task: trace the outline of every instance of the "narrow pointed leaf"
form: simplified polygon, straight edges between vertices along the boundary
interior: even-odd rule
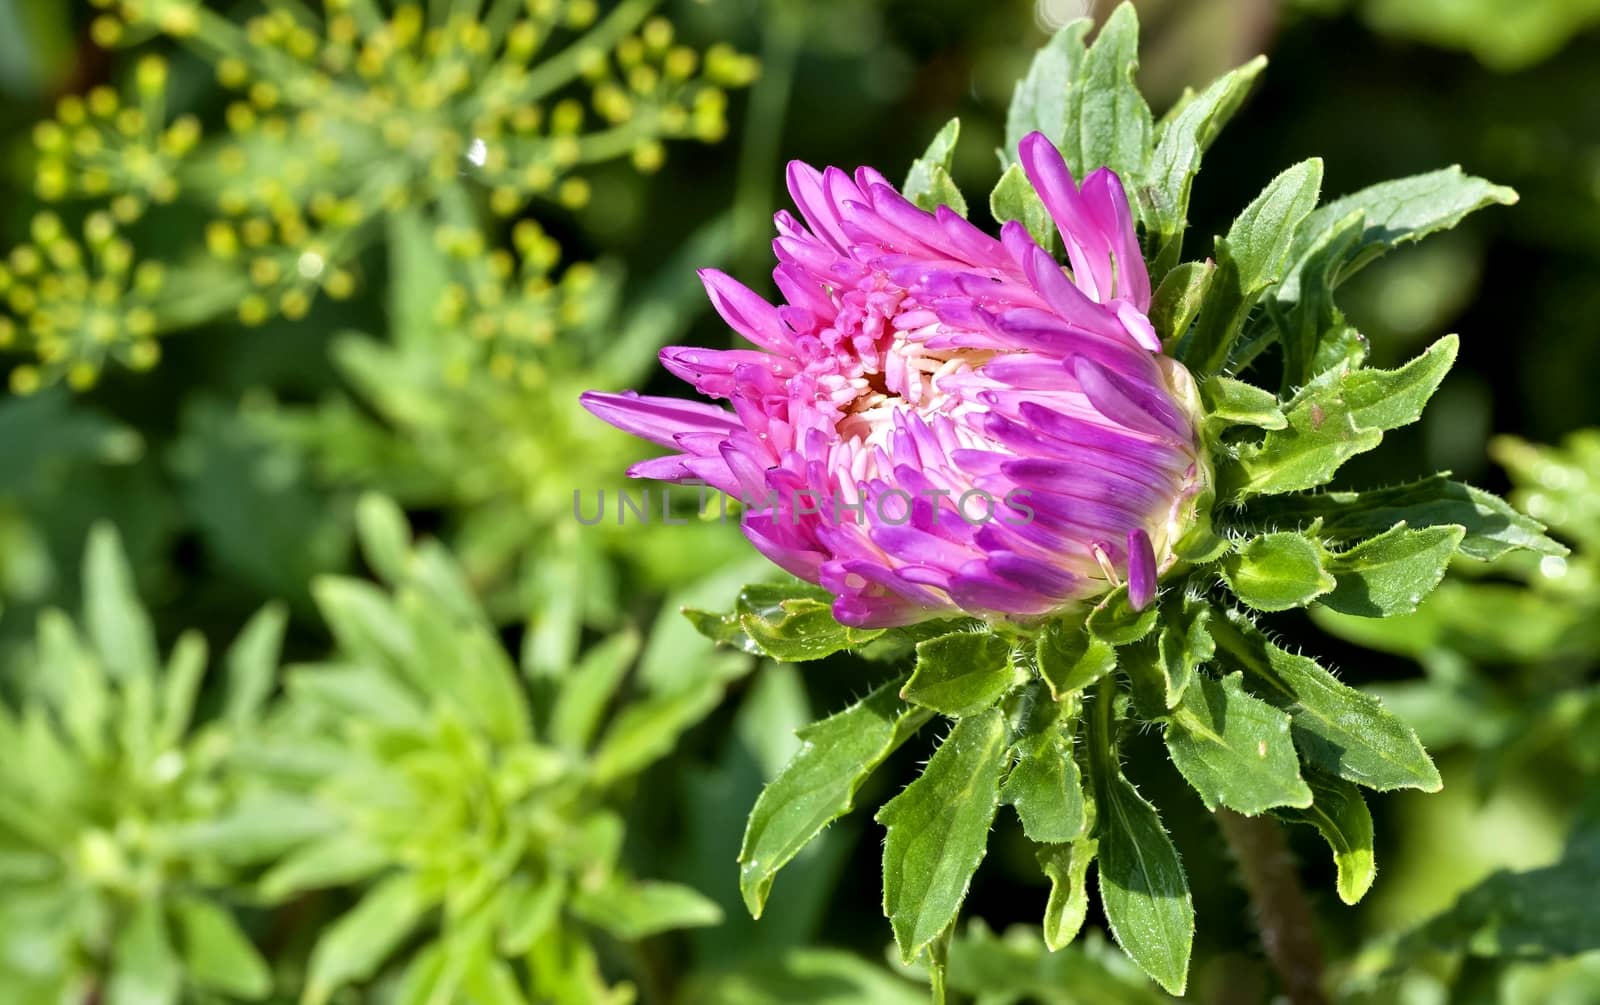
[[[1437,791],[1442,784],[1438,772],[1411,727],[1384,708],[1377,699],[1346,686],[1309,657],[1289,653],[1268,641],[1241,612],[1227,611],[1212,620],[1210,629],[1221,653],[1248,675],[1255,693],[1291,714],[1293,738],[1307,765],[1379,791],[1403,788]]]
[[[1302,808],[1280,808],[1274,812],[1283,819],[1316,827],[1331,848],[1337,870],[1336,888],[1343,903],[1352,905],[1360,901],[1371,887],[1376,875],[1372,818],[1361,793],[1353,783],[1309,770],[1305,775],[1313,795],[1312,805]]]
[[[1138,20],[1131,3],[1121,3],[1105,21],[1081,63],[1066,97],[1066,127],[1059,145],[1068,165],[1080,179],[1098,167],[1109,167],[1132,184],[1133,180],[1143,177],[1153,137],[1153,116],[1135,80],[1138,63]]]
[[[1085,17],[1066,24],[1037,52],[1026,75],[1016,85],[1008,111],[1005,133],[1005,148],[1001,155],[1007,163],[1015,163],[1020,140],[1031,132],[1040,131],[1059,147],[1066,131],[1068,97],[1086,55],[1084,41],[1093,23]]]
[[[84,558],[84,623],[88,637],[103,665],[113,678],[154,677],[160,661],[152,623],[139,598],[125,552],[116,531],[108,524],[101,523],[91,529]]]
[[[1323,535],[1326,539],[1356,541],[1376,536],[1402,522],[1414,528],[1460,525],[1466,530],[1458,548],[1463,555],[1487,562],[1519,549],[1546,555],[1565,555],[1569,549],[1547,537],[1543,524],[1521,513],[1496,496],[1439,474],[1410,484],[1358,492],[1345,491],[1266,498],[1250,501],[1238,522],[1257,527],[1307,524],[1320,519]]]
[[[1449,525],[1413,529],[1402,523],[1381,534],[1329,558],[1328,569],[1337,577],[1338,587],[1319,600],[1322,605],[1341,613],[1369,617],[1383,617],[1414,612],[1420,601],[1438,585],[1465,534],[1464,527]]]
[[[1097,843],[1093,838],[1086,838],[1067,844],[1044,844],[1037,849],[1037,858],[1044,873],[1052,883],[1043,921],[1043,935],[1047,947],[1052,953],[1062,949],[1076,938],[1085,920],[1088,906],[1087,872],[1096,855]]]
[[[956,917],[976,868],[986,853],[988,834],[998,803],[1000,775],[1005,756],[1007,727],[1001,711],[994,709],[959,720],[919,777],[879,810],[876,819],[887,828],[884,850],[884,910],[891,922],[902,961],[909,963],[938,938]]]
[[[801,747],[787,765],[762,792],[750,814],[739,857],[741,893],[752,916],[759,919],[776,873],[833,821],[853,810],[855,793],[883,760],[933,717],[932,711],[907,705],[898,696],[901,680],[884,684],[852,706],[798,731]]]
[[[1171,994],[1181,995],[1185,989],[1194,933],[1194,909],[1182,863],[1154,807],[1141,797],[1113,765],[1097,765],[1097,802],[1100,899],[1116,940],[1134,961]]]

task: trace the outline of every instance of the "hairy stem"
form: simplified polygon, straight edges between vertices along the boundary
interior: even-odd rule
[[[1283,991],[1293,1005],[1326,1005],[1327,1000],[1322,990],[1323,964],[1313,918],[1279,822],[1267,815],[1247,817],[1221,807],[1214,814],[1238,864],[1255,913],[1266,953],[1283,987]]]

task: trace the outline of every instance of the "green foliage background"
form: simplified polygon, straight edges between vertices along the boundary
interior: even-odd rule
[[[953,177],[970,195],[992,187],[1011,89],[1064,4],[802,0],[710,0],[661,6],[681,42],[700,52],[721,43],[761,60],[756,80],[729,54],[727,129],[665,146],[662,166],[633,146],[577,172],[589,195],[528,193],[503,217],[473,177],[387,205],[345,264],[350,282],[285,308],[286,289],[214,254],[248,224],[182,192],[120,227],[173,288],[209,301],[148,360],[131,347],[123,362],[0,401],[0,705],[0,833],[0,875],[0,1001],[174,1000],[325,1000],[596,1001],[625,979],[649,1002],[917,1001],[923,992],[888,969],[878,870],[881,828],[861,815],[843,820],[781,876],[762,922],[745,916],[734,862],[749,806],[798,745],[791,731],[862,696],[857,664],[840,657],[797,670],[712,652],[674,612],[680,603],[717,610],[762,569],[730,527],[584,530],[570,519],[571,490],[614,489],[642,449],[579,413],[577,391],[639,385],[665,340],[724,344],[729,336],[703,306],[692,269],[717,264],[760,287],[784,159],[877,167],[898,178],[951,116],[963,119]],[[1399,365],[1442,329],[1462,333],[1460,360],[1422,422],[1350,464],[1352,482],[1386,485],[1442,468],[1499,492],[1516,479],[1528,509],[1577,550],[1563,567],[1531,561],[1467,571],[1410,622],[1276,621],[1409,718],[1440,762],[1445,791],[1373,798],[1382,873],[1361,908],[1339,904],[1326,854],[1313,833],[1294,833],[1325,938],[1351,999],[1394,1000],[1393,969],[1419,1000],[1600,1002],[1600,918],[1569,894],[1596,876],[1595,830],[1580,806],[1596,775],[1593,492],[1600,479],[1592,438],[1549,456],[1530,446],[1600,422],[1600,292],[1600,42],[1593,3],[1170,3],[1146,3],[1143,83],[1157,108],[1259,51],[1272,62],[1195,186],[1191,232],[1213,235],[1286,164],[1322,156],[1329,195],[1452,163],[1518,189],[1523,200],[1371,267],[1350,284],[1344,303],[1380,367]],[[142,55],[168,56],[171,112],[193,114],[207,136],[227,134],[230,98],[206,63],[168,39],[106,36],[89,4],[0,0],[0,229],[6,249],[50,243],[36,232],[37,123],[54,116],[58,97],[106,85],[137,98]],[[1166,812],[1202,917],[1192,998],[1261,1001],[1271,985],[1231,863],[1153,736],[1136,736],[1122,753]],[[1127,961],[1093,935],[1051,957],[1034,938],[974,931],[952,948],[952,989],[990,1001],[1162,1000]],[[1015,823],[1003,814],[965,912],[997,931],[1039,918],[1048,888]],[[898,750],[857,803],[883,804],[932,750],[929,737]],[[550,320],[551,344],[509,326],[475,336],[473,326],[514,317]],[[6,355],[15,393],[40,381],[37,359]],[[137,336],[140,286],[134,269],[118,322]],[[97,200],[68,198],[57,212],[70,234]],[[289,3],[208,5],[230,22]],[[565,920],[531,932],[496,927],[543,911]],[[1496,911],[1524,897],[1536,906],[1524,931]],[[1497,878],[1436,918],[1496,868],[1556,870]],[[526,690],[531,707],[520,726],[504,695]],[[379,894],[374,923],[339,923]],[[479,902],[458,891],[517,877]],[[71,898],[12,896],[64,883]],[[596,108],[594,88],[579,80],[570,95]],[[68,728],[46,737],[47,709]]]

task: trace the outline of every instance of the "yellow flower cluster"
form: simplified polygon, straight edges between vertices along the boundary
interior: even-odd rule
[[[324,0],[322,12],[296,0],[267,0],[264,12],[238,23],[192,0],[93,0],[102,10],[91,31],[102,45],[131,45],[165,34],[210,63],[220,84],[234,95],[215,134],[207,137],[191,114],[169,120],[170,85],[166,63],[153,55],[139,62],[123,95],[108,86],[62,100],[55,118],[37,126],[35,188],[45,201],[88,199],[100,205],[93,219],[127,225],[175,199],[197,204],[211,216],[200,248],[185,262],[233,270],[235,296],[210,300],[245,325],[306,316],[321,293],[339,299],[356,291],[359,254],[384,237],[385,220],[402,207],[483,206],[500,217],[525,216],[537,201],[579,210],[592,197],[585,166],[626,157],[642,173],[660,168],[669,139],[719,140],[726,131],[727,90],[753,81],[756,61],[719,44],[702,53],[677,42],[670,22],[651,15],[657,0],[442,0],[381,6],[373,0]],[[68,297],[80,284],[41,247],[16,253],[34,274],[12,263],[4,338],[36,349],[42,366],[19,368],[12,384],[22,390],[66,375],[81,386],[91,382],[108,355],[91,347],[138,340],[137,360],[155,360],[153,336],[211,318],[166,315],[142,304],[51,301],[53,314],[40,318],[46,289]],[[517,256],[503,250],[462,266],[474,274],[445,300],[479,341],[503,335],[522,347],[550,341],[575,309],[587,267],[572,267],[558,284],[548,278],[561,249],[526,220],[517,230]],[[115,317],[117,336],[75,337],[79,319]],[[475,211],[464,222],[482,252],[491,244]],[[501,362],[497,374],[527,373],[521,362]],[[515,277],[508,292],[489,292]]]

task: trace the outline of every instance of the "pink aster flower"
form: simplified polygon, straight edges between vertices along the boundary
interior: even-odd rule
[[[1065,269],[1016,222],[1007,223],[996,241],[944,206],[929,214],[908,201],[876,171],[789,165],[788,188],[802,218],[777,213],[775,282],[785,301],[777,307],[719,271],[700,274],[719,314],[754,347],[722,351],[677,346],[661,351],[664,366],[725,407],[670,398],[590,392],[581,400],[592,413],[618,427],[679,452],[631,468],[636,477],[705,484],[746,501],[742,529],[757,548],[782,568],[835,594],[834,615],[848,626],[886,627],[964,611],[988,619],[1034,620],[1127,583],[1135,606],[1149,604],[1192,500],[1206,478],[1197,438],[1194,382],[1180,364],[1165,355],[1147,316],[1152,292],[1126,196],[1114,172],[1098,169],[1077,185],[1053,143],[1037,132],[1020,144],[1022,165],[1058,228],[1070,267]]]

